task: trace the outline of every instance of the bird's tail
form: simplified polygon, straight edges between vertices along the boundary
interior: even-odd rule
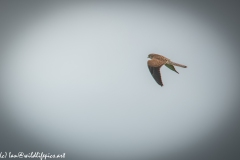
[[[170,62],[171,65],[178,66],[178,67],[187,68],[187,66],[173,62]]]

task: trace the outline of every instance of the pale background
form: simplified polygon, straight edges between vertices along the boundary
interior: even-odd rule
[[[160,159],[164,158],[175,159],[234,159],[238,156],[239,138],[239,84],[239,23],[237,3],[201,3],[150,1],[121,2],[109,1],[65,1],[41,1],[37,2],[27,1],[0,1],[0,14],[1,26],[0,30],[1,54],[0,74],[1,122],[1,142],[0,151],[25,152],[66,153],[67,159]],[[185,69],[177,68],[179,75],[165,67],[161,68],[163,87],[159,86],[154,80],[147,69],[147,55],[152,52],[161,54],[174,61],[189,66]]]

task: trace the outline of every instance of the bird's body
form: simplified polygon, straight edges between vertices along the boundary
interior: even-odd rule
[[[160,85],[163,86],[163,85],[160,72],[160,68],[164,65],[168,67],[170,69],[176,72],[177,73],[178,73],[174,67],[174,66],[178,66],[181,67],[186,68],[187,66],[173,62],[169,59],[161,55],[156,54],[152,53],[152,54],[151,54],[148,55],[148,58],[152,59],[147,61],[149,62],[147,62],[149,70],[151,73],[156,82]]]

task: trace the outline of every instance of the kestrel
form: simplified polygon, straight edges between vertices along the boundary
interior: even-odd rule
[[[164,65],[170,69],[174,71],[179,74],[174,67],[175,66],[184,67],[182,68],[187,68],[187,66],[173,62],[169,59],[161,55],[156,54],[152,53],[148,55],[148,58],[152,59],[147,61],[149,62],[147,62],[149,70],[155,80],[159,85],[163,86],[163,85],[160,72],[160,68]]]

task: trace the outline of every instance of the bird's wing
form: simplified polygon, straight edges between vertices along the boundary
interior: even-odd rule
[[[160,61],[155,59],[152,59],[147,62],[148,63],[148,67],[150,72],[155,80],[159,85],[163,86],[162,80],[161,77],[160,70],[161,66],[165,64],[165,63],[164,61]]]
[[[169,64],[165,64],[165,66],[177,73],[179,74],[176,70],[174,66]]]

